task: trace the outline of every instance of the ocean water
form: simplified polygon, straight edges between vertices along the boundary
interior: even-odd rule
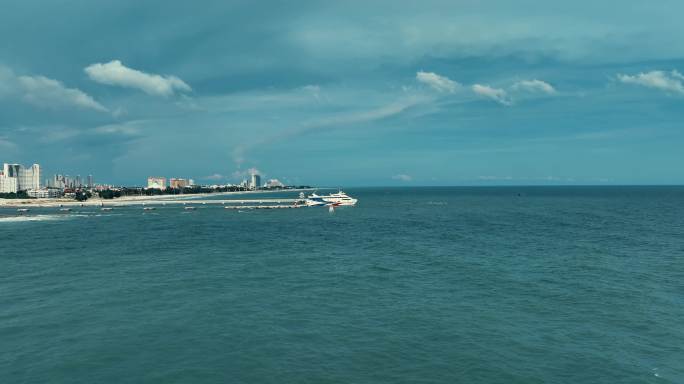
[[[350,189],[346,192],[360,199],[358,207],[338,209],[333,215],[325,209],[231,211],[205,205],[190,213],[171,205],[144,214],[139,206],[106,212],[84,207],[65,215],[53,209],[33,210],[28,216],[17,217],[13,209],[0,210],[0,383],[684,383],[684,187],[513,187],[509,188],[380,188]]]

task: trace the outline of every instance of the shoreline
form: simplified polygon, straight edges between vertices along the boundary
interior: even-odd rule
[[[322,188],[309,188],[307,189],[271,190],[265,191],[239,191],[223,192],[168,195],[142,196],[125,196],[113,199],[102,199],[97,196],[81,202],[72,199],[58,198],[14,199],[0,199],[0,208],[47,208],[70,207],[80,207],[111,206],[109,207],[154,204],[180,204],[186,202],[198,201],[200,204],[202,197],[231,196],[253,194],[272,193],[305,192]],[[214,199],[217,205],[221,200]],[[279,199],[282,200],[290,200],[288,199]]]

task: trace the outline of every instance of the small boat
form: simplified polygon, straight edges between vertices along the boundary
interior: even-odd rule
[[[71,210],[71,208],[60,208],[60,211],[63,212],[70,212]]]
[[[110,207],[103,207],[102,206],[101,211],[111,211],[114,209]]]
[[[196,207],[192,206],[188,206],[184,207],[184,210],[196,210]]]
[[[143,210],[145,211],[149,211],[154,210],[157,208],[153,207],[144,207]]]
[[[19,208],[18,207],[17,212],[28,212],[31,210],[27,208]]]

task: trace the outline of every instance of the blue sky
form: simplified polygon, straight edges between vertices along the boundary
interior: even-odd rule
[[[0,162],[41,163],[48,173],[94,174],[97,182],[143,184],[146,176],[189,177],[205,183],[238,182],[251,168],[283,182],[330,185],[673,184],[684,184],[684,43],[684,2],[667,0],[656,3],[641,1],[477,1],[367,2],[119,1],[115,2],[7,0],[0,15]]]

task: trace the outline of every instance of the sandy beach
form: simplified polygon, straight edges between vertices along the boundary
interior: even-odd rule
[[[93,197],[85,201],[80,202],[73,199],[65,198],[10,199],[0,199],[0,208],[27,208],[34,207],[38,208],[92,206],[105,206],[114,207],[118,206],[168,204],[179,204],[192,202],[201,203],[212,203],[219,204],[223,201],[214,198],[218,196],[233,196],[270,193],[299,192],[304,192],[314,190],[312,189],[289,189],[291,190],[255,191],[247,191],[225,192],[193,194],[171,195],[139,196],[125,196],[113,199],[101,199],[98,197]],[[275,200],[286,201],[291,199],[283,198]],[[254,201],[247,199],[243,201]],[[205,202],[202,198],[208,199]],[[226,199],[226,201],[231,200],[235,199]]]

